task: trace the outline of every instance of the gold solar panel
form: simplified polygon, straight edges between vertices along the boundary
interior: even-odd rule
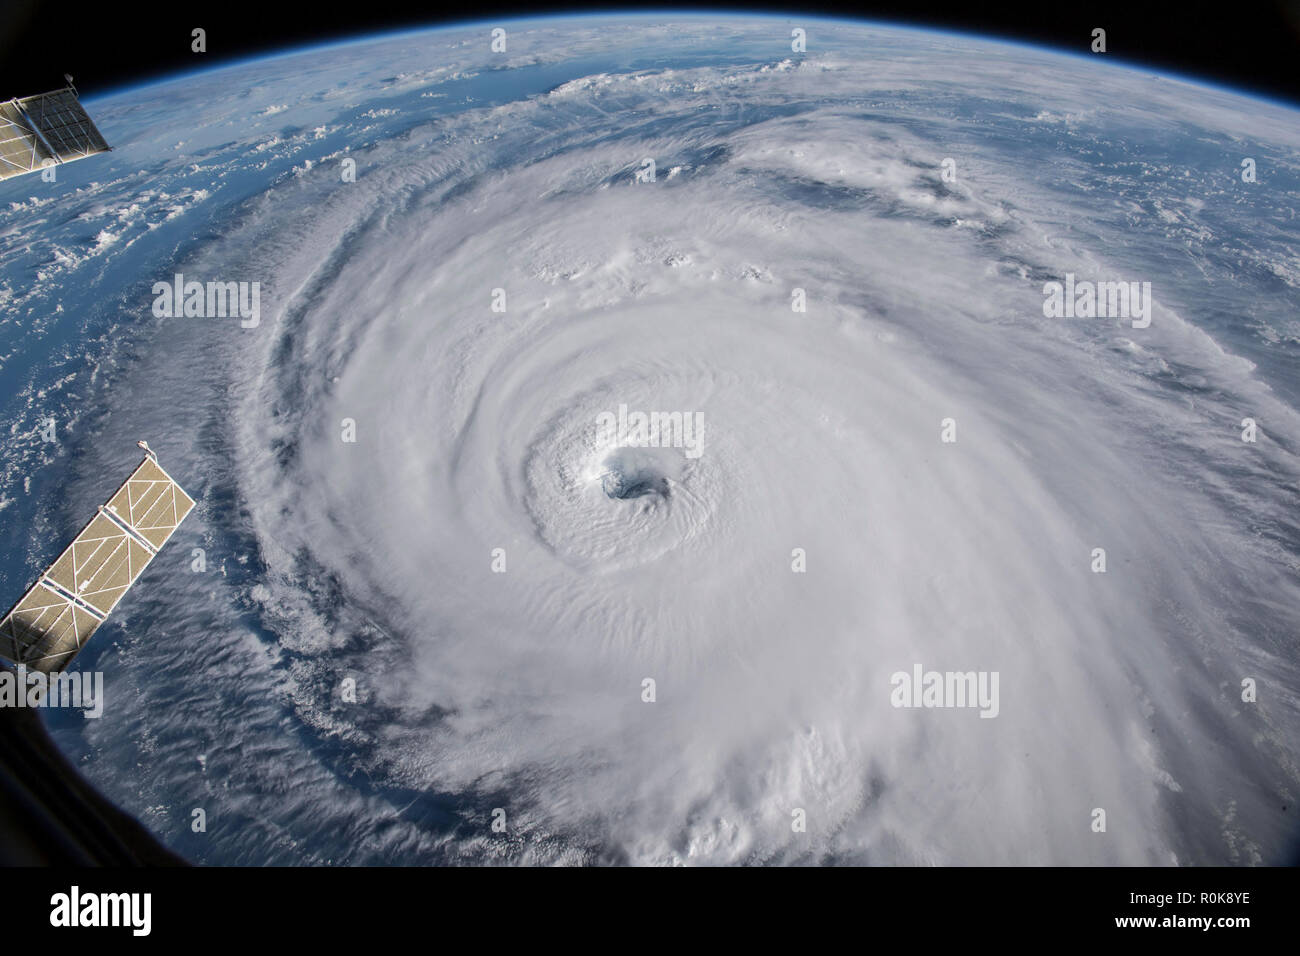
[[[0,180],[40,169],[43,163],[53,158],[53,152],[41,143],[34,130],[14,102],[2,102],[0,106]]]
[[[16,663],[23,663],[29,670],[56,671],[64,669],[93,633],[102,621],[68,598],[38,581],[0,623],[0,655]]]
[[[105,152],[111,148],[79,102],[74,88],[69,87],[29,97],[0,102],[0,179],[39,171],[44,165],[63,163]]]
[[[0,658],[35,669],[49,671],[63,670],[138,578],[196,504],[149,454],[0,623]]]

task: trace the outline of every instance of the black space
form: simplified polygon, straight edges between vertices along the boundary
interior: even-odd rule
[[[106,92],[112,88],[275,50],[406,27],[467,20],[499,20],[538,13],[601,9],[664,10],[712,9],[761,10],[799,15],[845,15],[1000,36],[1086,53],[1094,26],[1107,29],[1108,56],[1157,71],[1176,72],[1300,104],[1300,0],[1257,0],[1251,3],[1145,2],[1138,0],[1059,5],[1047,0],[1008,0],[989,7],[973,2],[797,2],[649,2],[643,5],[610,3],[485,3],[457,6],[401,0],[299,4],[237,0],[189,5],[156,2],[84,3],[74,0],[0,0],[0,100],[61,86],[63,73],[72,73],[83,96]],[[208,53],[190,52],[190,32],[195,26],[207,30]]]

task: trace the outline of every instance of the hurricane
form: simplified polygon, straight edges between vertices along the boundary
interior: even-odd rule
[[[401,34],[253,61],[90,100],[114,153],[69,168],[56,198],[25,183],[0,190],[0,302],[9,317],[3,373],[15,378],[0,511],[27,563],[5,576],[13,586],[44,554],[27,527],[59,531],[97,497],[127,443],[145,437],[200,504],[133,598],[79,660],[108,674],[103,718],[52,718],[58,742],[105,792],[188,858],[210,863],[785,864],[1261,864],[1294,860],[1299,755],[1300,475],[1300,128],[1294,108],[1107,62],[970,37],[796,17],[657,17],[506,21],[501,51],[486,24]],[[257,316],[156,315],[154,284],[178,281],[257,283]],[[1046,288],[1069,277],[1099,283],[1149,283],[1148,313],[1051,315]],[[929,672],[981,675],[982,706],[900,706],[899,685]],[[26,503],[55,482],[68,482],[67,511]],[[61,422],[62,445],[40,440],[45,418]]]

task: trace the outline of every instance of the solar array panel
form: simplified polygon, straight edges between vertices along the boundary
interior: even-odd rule
[[[195,503],[150,456],[145,459],[0,623],[0,657],[33,670],[51,672],[65,669],[192,509]]]
[[[39,169],[44,162],[53,158],[53,153],[41,143],[33,128],[22,114],[14,101],[0,103],[0,178],[8,178]]]
[[[70,87],[46,93],[0,103],[0,179],[37,171],[50,162],[59,163],[72,161],[111,149],[78,100],[74,90]]]

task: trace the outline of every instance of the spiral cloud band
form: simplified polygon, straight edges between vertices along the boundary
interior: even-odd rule
[[[218,184],[180,215],[202,240],[127,259],[159,238],[122,228],[101,255],[148,273],[120,299],[149,329],[149,346],[113,378],[152,414],[168,468],[204,494],[191,523],[216,571],[169,575],[148,615],[112,651],[106,716],[65,733],[65,747],[96,752],[97,782],[182,850],[207,861],[1049,864],[1281,863],[1295,850],[1300,534],[1297,524],[1297,124],[1285,108],[1078,58],[929,34],[812,21],[806,53],[792,53],[786,20],[508,23],[506,53],[491,51],[487,28],[404,36],[255,64],[101,102],[102,125],[136,123],[113,157],[123,180],[147,176],[163,205],[204,181]],[[260,320],[151,315],[152,283],[189,279],[260,283]],[[1139,283],[1149,323],[1108,312],[1049,315],[1044,286],[1072,281]],[[1273,161],[1274,184],[1243,185],[1237,154]],[[83,201],[110,216],[116,180]],[[190,806],[224,823],[191,833]]]

